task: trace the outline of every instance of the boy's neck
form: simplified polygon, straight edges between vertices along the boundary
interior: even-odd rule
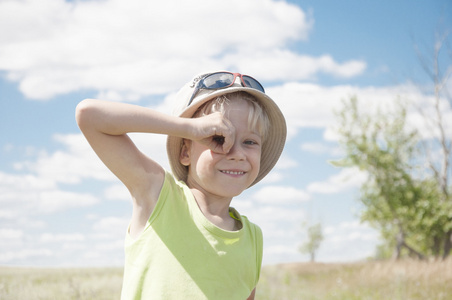
[[[233,198],[228,198],[211,195],[207,195],[201,191],[192,187],[191,190],[194,197],[201,211],[208,220],[215,225],[223,229],[227,230],[232,231],[240,229],[235,219],[230,216],[229,212],[230,204]]]

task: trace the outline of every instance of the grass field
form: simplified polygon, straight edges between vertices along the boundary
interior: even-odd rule
[[[410,300],[414,299],[425,300],[452,300],[452,260],[444,262],[426,262],[412,261],[390,262],[367,262],[348,264],[293,264],[267,267],[261,278],[256,299],[262,300],[273,299],[345,300],[360,300],[365,299],[380,300]]]
[[[60,269],[18,268],[0,267],[0,299],[5,300],[35,300],[40,299],[44,300],[89,299],[104,300],[119,299],[122,282],[122,268],[88,269]]]
[[[303,263],[272,266],[267,266],[263,268],[255,299],[260,300],[308,299],[310,300],[331,299],[355,300],[360,299],[408,300],[412,299],[433,300],[447,300],[452,299],[452,260],[444,262],[426,262],[412,261],[390,262],[369,262],[342,264]],[[118,268],[92,269],[45,269],[0,267],[0,299],[24,299],[28,300],[41,299],[94,299],[98,300],[107,299],[119,299],[122,277],[122,269]]]

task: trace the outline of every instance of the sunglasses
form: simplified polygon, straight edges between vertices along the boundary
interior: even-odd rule
[[[207,74],[200,78],[195,87],[195,89],[187,105],[188,106],[190,105],[195,97],[201,89],[213,90],[226,88],[232,86],[235,82],[238,76],[241,80],[241,84],[245,87],[249,87],[260,91],[266,93],[263,87],[257,80],[252,77],[247,75],[243,75],[239,73],[221,72],[217,72],[213,73]]]

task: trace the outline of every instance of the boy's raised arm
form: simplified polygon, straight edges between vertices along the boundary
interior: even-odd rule
[[[78,125],[92,148],[103,162],[123,183],[128,189],[132,197],[133,211],[130,227],[130,233],[133,237],[138,235],[144,227],[157,201],[164,179],[164,170],[159,164],[141,152],[126,133],[135,132],[162,133],[184,135],[184,132],[177,132],[184,129],[183,120],[146,108],[129,104],[97,100],[87,99],[79,103],[76,109],[76,118]]]
[[[157,200],[152,196],[158,195],[164,176],[164,172],[160,165],[140,152],[128,136],[127,133],[132,132],[159,132],[158,126],[163,115],[149,109],[129,104],[111,102],[88,99],[83,101],[77,106],[76,113],[76,118],[78,125],[93,149],[105,165],[122,181],[132,194],[134,201],[138,201],[139,205],[151,204]],[[140,194],[148,193],[151,197],[143,198]]]
[[[130,104],[90,99],[86,99],[79,103],[76,109],[76,118],[78,125],[91,146],[102,161],[124,184],[133,196],[134,212],[133,220],[139,220],[139,224],[145,224],[158,198],[164,179],[164,170],[159,164],[142,153],[126,134],[133,132],[153,133],[171,135],[197,140],[209,145],[214,152],[227,152],[233,143],[234,130],[229,121],[220,114],[210,115],[202,118],[188,119],[170,116],[148,108]],[[223,145],[219,145],[212,142],[213,135],[221,135],[226,137]]]

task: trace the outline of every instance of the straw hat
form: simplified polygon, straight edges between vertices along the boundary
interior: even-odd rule
[[[235,82],[231,87],[215,90],[200,89],[196,96],[187,108],[187,105],[195,89],[197,81],[204,76],[202,75],[196,77],[190,82],[183,86],[176,96],[177,101],[182,104],[180,108],[175,111],[175,115],[185,118],[191,118],[200,106],[216,97],[236,92],[245,92],[250,94],[255,97],[267,114],[269,119],[270,125],[266,137],[262,146],[261,154],[260,169],[258,176],[251,185],[252,186],[265,177],[272,169],[278,160],[284,147],[287,132],[285,119],[282,113],[274,101],[264,93],[258,90],[251,88],[242,86],[241,83]],[[168,136],[167,141],[167,151],[170,164],[174,176],[179,180],[186,181],[188,173],[188,168],[180,163],[180,153],[183,142],[183,138],[172,136]]]

